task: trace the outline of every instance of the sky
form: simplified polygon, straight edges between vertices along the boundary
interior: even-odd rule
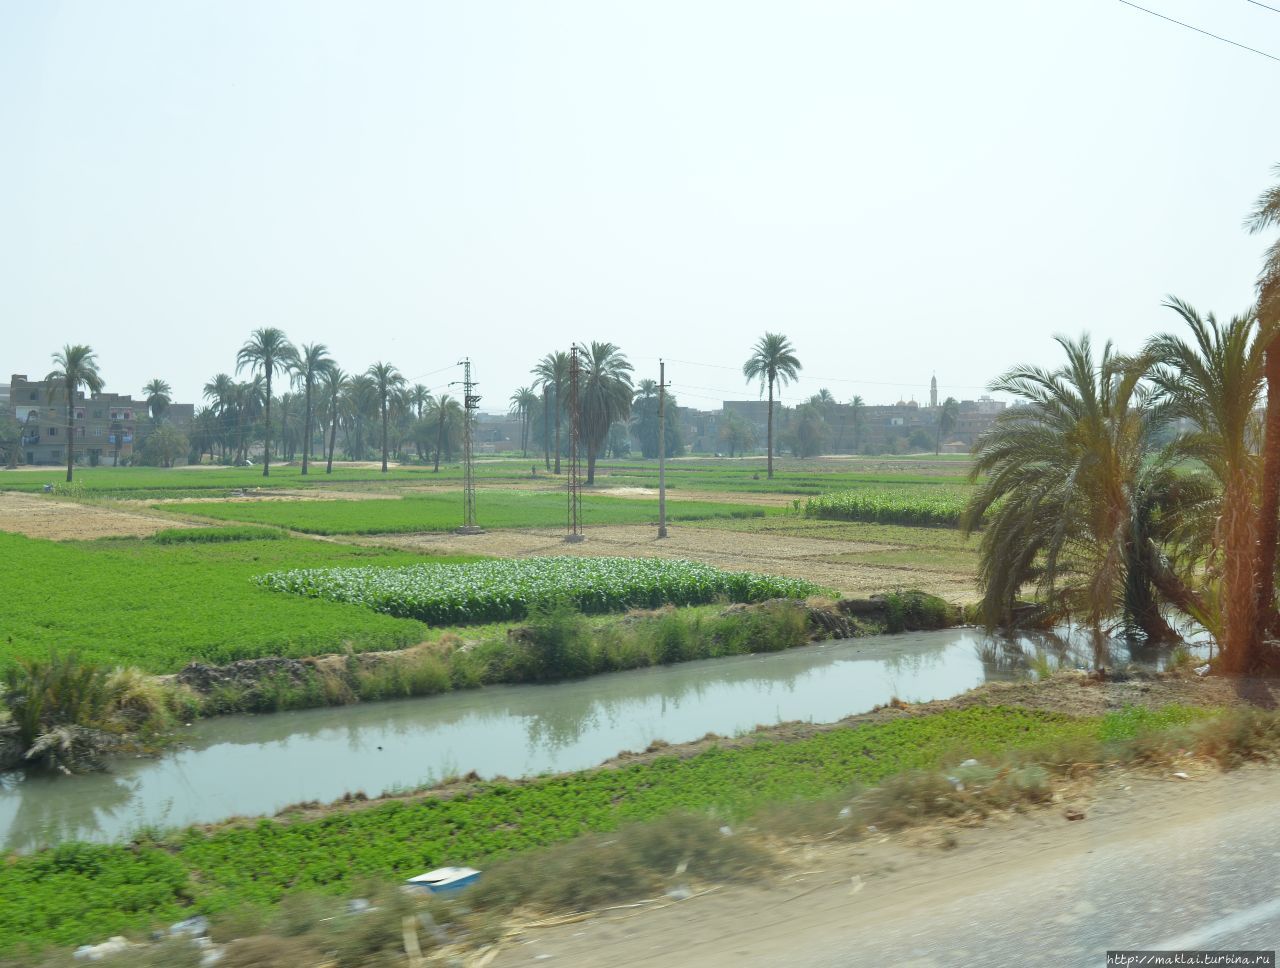
[[[45,0],[0,5],[0,372],[42,375],[63,343],[90,343],[110,391],[136,393],[154,376],[171,382],[176,400],[193,401],[256,327],[279,326],[297,343],[323,342],[348,371],[387,359],[411,380],[445,392],[470,356],[486,410],[502,410],[539,356],[575,341],[612,340],[630,357],[638,378],[656,378],[660,357],[680,403],[701,408],[759,395],[740,373],[754,341],[767,330],[788,334],[805,369],[784,402],[827,388],[840,400],[926,400],[934,372],[943,397],[972,398],[1010,365],[1059,363],[1053,335],[1089,332],[1129,350],[1178,320],[1160,303],[1170,293],[1224,316],[1247,310],[1266,237],[1249,236],[1241,225],[1259,192],[1280,177],[1279,62],[1192,32],[1115,0],[838,0],[611,0],[347,0]],[[1143,0],[1143,6],[1280,57],[1280,15],[1248,0]]]

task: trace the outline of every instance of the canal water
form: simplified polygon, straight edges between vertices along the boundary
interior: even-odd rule
[[[469,772],[514,778],[590,767],[625,750],[641,751],[653,741],[686,742],[713,732],[726,736],[785,721],[831,722],[898,698],[912,702],[948,698],[988,681],[1021,676],[1038,656],[1053,666],[1076,667],[1137,663],[1158,667],[1163,652],[1132,653],[1123,641],[1070,633],[1001,638],[971,628],[820,643],[779,653],[717,659],[606,675],[559,684],[493,687],[433,697],[264,715],[216,717],[185,728],[182,746],[157,758],[116,759],[108,772],[67,777],[16,773],[0,776],[0,840],[7,849],[25,850],[69,839],[117,841],[144,829],[267,814],[301,801],[330,801],[359,790],[371,796]]]

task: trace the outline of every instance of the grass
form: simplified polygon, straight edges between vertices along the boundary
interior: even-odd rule
[[[796,742],[763,741],[738,748],[714,748],[689,759],[664,758],[648,763],[516,783],[483,782],[463,796],[394,801],[292,822],[265,820],[209,832],[194,828],[157,843],[107,846],[72,843],[28,856],[12,857],[0,869],[0,950],[11,950],[23,943],[73,945],[201,912],[226,912],[243,905],[277,905],[290,892],[345,892],[367,877],[403,877],[443,864],[462,863],[483,867],[518,853],[682,811],[712,811],[727,820],[748,816],[769,804],[832,796],[855,783],[872,784],[904,771],[926,769],[966,756],[983,757],[1052,744],[1066,748],[1135,736],[1152,729],[1186,724],[1195,717],[1189,710],[1132,711],[1089,720],[1007,707],[975,708],[823,732]]]
[[[276,540],[288,537],[287,532],[280,529],[252,526],[230,527],[182,528],[164,529],[152,535],[151,540],[159,544],[204,543],[219,543],[235,541],[264,540]]]
[[[461,524],[462,507],[459,493],[414,494],[395,500],[367,500],[238,502],[233,504],[159,505],[161,510],[218,519],[277,526],[319,535],[412,533],[452,531]],[[553,492],[489,491],[478,494],[477,515],[481,525],[488,528],[564,527],[566,517],[565,495]],[[657,499],[626,499],[587,494],[582,501],[583,522],[588,526],[656,523],[658,515]],[[674,521],[765,517],[766,510],[729,503],[668,500],[667,517]]]
[[[0,668],[21,657],[38,658],[73,648],[87,661],[108,665],[131,665],[152,673],[174,672],[193,660],[217,664],[263,656],[305,656],[345,650],[395,649],[420,641],[425,628],[418,622],[385,615],[354,605],[274,594],[254,584],[251,577],[274,570],[335,565],[406,565],[430,561],[461,562],[469,558],[425,559],[419,555],[296,538],[203,543],[160,544],[148,539],[119,539],[58,543],[0,533],[0,581],[9,592],[0,599],[0,622],[5,642]]]

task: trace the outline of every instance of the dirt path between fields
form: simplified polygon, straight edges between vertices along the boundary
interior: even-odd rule
[[[565,555],[684,558],[731,570],[752,571],[806,579],[849,595],[879,593],[900,589],[920,589],[959,604],[978,600],[972,574],[919,566],[875,564],[851,559],[852,554],[898,550],[897,545],[721,530],[711,527],[683,528],[673,525],[667,539],[659,541],[652,526],[601,526],[586,529],[587,540],[579,544],[566,544],[561,529],[501,530],[468,537],[442,533],[376,536],[358,540],[367,543],[433,554],[477,554],[509,557]],[[920,552],[922,566],[928,563],[928,552]]]
[[[167,516],[81,503],[50,497],[13,492],[0,492],[0,530],[48,540],[81,540],[105,537],[147,537],[163,529],[192,526],[187,523]]]

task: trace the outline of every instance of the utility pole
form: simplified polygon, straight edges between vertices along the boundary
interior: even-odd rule
[[[472,435],[473,414],[478,408],[481,397],[475,394],[476,385],[472,380],[469,357],[460,362],[465,371],[462,383],[463,391],[464,430],[463,437],[464,492],[464,524],[454,532],[463,535],[479,534],[483,532],[476,522],[474,466]]]
[[[580,367],[578,347],[576,343],[571,347],[570,368],[570,447],[567,490],[568,496],[567,532],[565,542],[576,543],[586,540],[581,531],[581,472],[579,391]]]
[[[665,362],[660,358],[658,448],[659,470],[659,515],[658,538],[663,539],[667,537],[665,494],[665,391],[666,387],[665,374]]]

